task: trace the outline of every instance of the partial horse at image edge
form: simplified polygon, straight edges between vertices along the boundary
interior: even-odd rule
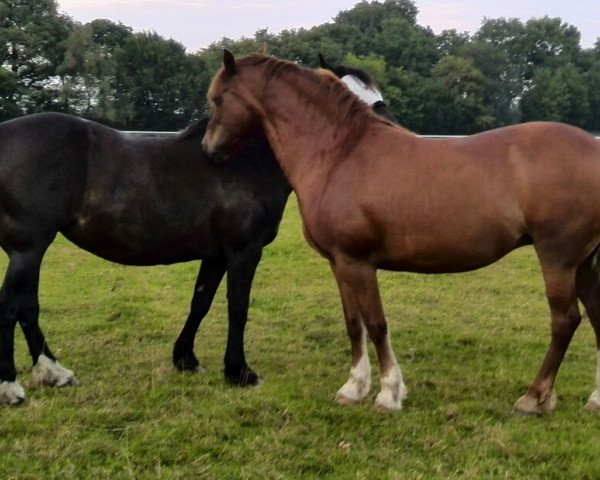
[[[297,195],[307,241],[329,261],[339,289],[352,351],[351,376],[337,393],[339,403],[361,402],[371,390],[370,367],[366,349],[367,335],[375,345],[380,369],[381,389],[375,403],[384,409],[399,410],[407,391],[390,342],[376,279],[376,269],[430,273],[469,271],[493,263],[517,247],[533,244],[540,263],[551,317],[551,337],[548,351],[526,394],[514,404],[516,413],[541,414],[555,409],[555,377],[581,317],[578,301],[584,306],[595,332],[598,352],[596,388],[588,400],[587,408],[600,411],[600,280],[597,263],[600,246],[600,142],[582,130],[562,124],[539,122],[506,127],[459,139],[423,139],[376,116],[338,80],[288,62],[258,54],[236,59],[226,50],[223,65],[213,79],[207,96],[212,105],[212,115],[202,145],[210,155],[262,127],[287,178]]]
[[[379,88],[371,76],[366,71],[346,65],[333,65],[326,61],[321,52],[318,55],[320,67],[332,72],[335,75],[357,96],[371,107],[375,113],[395,123],[397,122],[395,118],[385,102]]]

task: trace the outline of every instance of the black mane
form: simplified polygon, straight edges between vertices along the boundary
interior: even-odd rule
[[[351,66],[345,65],[334,66],[325,61],[324,57],[319,52],[319,60],[321,68],[327,69],[333,72],[340,79],[347,75],[351,75],[358,79],[367,87],[377,87],[374,80],[370,74],[365,71]]]
[[[178,140],[187,140],[193,138],[203,137],[204,135],[209,121],[208,117],[204,117],[201,119],[195,121],[189,125],[183,130],[178,134]]]

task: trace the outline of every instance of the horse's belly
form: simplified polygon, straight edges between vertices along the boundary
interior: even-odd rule
[[[391,236],[386,239],[378,256],[378,267],[384,269],[425,273],[450,273],[474,270],[488,265],[495,262],[514,249],[531,243],[529,238],[525,235],[521,236],[508,230],[495,230],[491,228],[487,231],[482,229],[472,232],[462,232],[458,234],[450,229],[447,233],[433,229],[425,235],[419,235]]]
[[[489,257],[466,255],[457,255],[445,257],[439,257],[425,256],[418,258],[383,258],[378,263],[378,268],[386,270],[411,272],[420,273],[452,273],[472,271],[486,266],[498,260],[508,252],[504,252],[504,255]]]
[[[210,236],[197,232],[172,232],[165,227],[157,228],[123,224],[115,227],[97,224],[90,228],[73,227],[62,231],[66,238],[79,247],[109,261],[126,265],[149,265],[170,264],[204,258],[216,255],[217,247],[209,242]]]

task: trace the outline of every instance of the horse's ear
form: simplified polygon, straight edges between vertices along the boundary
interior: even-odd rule
[[[224,48],[223,58],[223,62],[226,73],[230,76],[233,76],[236,72],[236,67],[234,55],[228,50]]]
[[[267,53],[267,47],[266,43],[263,43],[256,53],[264,55],[268,54]]]
[[[322,54],[319,51],[318,55],[320,66],[321,68],[326,69],[333,70],[331,66],[326,62]]]

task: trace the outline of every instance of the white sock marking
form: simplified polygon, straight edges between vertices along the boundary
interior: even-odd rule
[[[404,384],[400,368],[396,365],[392,368],[391,368],[385,376],[381,378],[381,390],[376,399],[376,405],[387,410],[400,410],[402,407],[402,402],[407,394],[407,390]]]
[[[4,381],[0,383],[0,402],[10,404],[15,404],[19,403],[25,399],[25,392],[22,386],[17,381],[13,382]]]
[[[596,382],[596,389],[591,395],[588,401],[588,408],[596,411],[600,410],[600,349],[597,352],[597,359]]]
[[[33,382],[39,385],[44,385],[60,387],[67,385],[77,385],[79,384],[74,375],[74,372],[62,366],[58,361],[54,361],[42,354],[39,357],[37,362],[32,371]]]
[[[351,368],[349,380],[338,390],[336,397],[340,402],[348,402],[353,403],[363,400],[369,393],[371,385],[371,369],[368,354],[366,340],[366,335],[363,329],[362,340],[362,355],[356,365]]]
[[[393,360],[393,364],[385,374],[381,378],[381,390],[376,399],[376,405],[387,410],[400,410],[402,407],[402,402],[407,394],[407,389],[404,383],[401,371],[396,361],[390,341],[388,336],[387,341],[387,346],[390,356]]]

